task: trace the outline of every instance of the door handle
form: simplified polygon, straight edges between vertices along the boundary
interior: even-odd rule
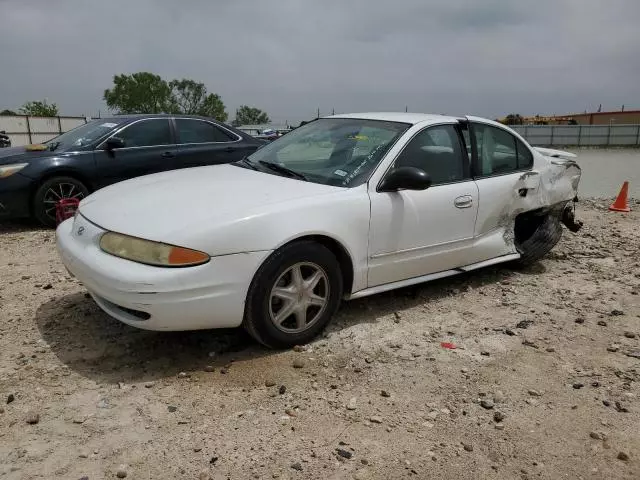
[[[469,195],[466,195],[458,197],[454,200],[454,203],[455,207],[462,209],[471,207],[473,204],[473,198]]]
[[[175,154],[171,152],[165,152],[161,154],[162,159],[163,158],[174,158],[175,156]]]
[[[235,151],[235,148],[233,147],[226,147],[224,150],[225,152],[230,153]]]

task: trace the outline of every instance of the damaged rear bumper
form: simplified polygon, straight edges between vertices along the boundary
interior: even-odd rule
[[[571,232],[575,233],[579,231],[583,226],[583,222],[576,219],[575,210],[575,198],[574,201],[566,205],[563,209],[561,217],[561,221]]]

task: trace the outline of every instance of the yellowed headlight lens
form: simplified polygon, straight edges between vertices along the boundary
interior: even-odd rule
[[[207,262],[211,258],[206,253],[153,241],[138,238],[113,232],[108,232],[103,234],[100,240],[100,248],[107,253],[129,260],[136,262],[155,266],[174,267],[196,266]]]

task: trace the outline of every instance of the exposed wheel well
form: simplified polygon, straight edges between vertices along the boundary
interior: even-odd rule
[[[544,221],[547,213],[540,209],[523,213],[516,216],[514,227],[515,241],[516,245],[519,245],[530,238],[533,234]]]
[[[516,216],[514,226],[515,244],[519,245],[530,239],[542,224],[546,221],[549,216],[560,218],[563,210],[566,205],[566,202],[562,202],[545,208],[540,208],[522,213]]]
[[[353,286],[354,271],[352,259],[342,244],[330,237],[322,235],[307,235],[309,236],[300,237],[288,243],[292,243],[305,240],[313,241],[322,245],[331,251],[336,257],[339,263],[343,279],[344,293],[349,294],[351,293]]]

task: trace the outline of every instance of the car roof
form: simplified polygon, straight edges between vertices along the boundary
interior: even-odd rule
[[[172,117],[177,118],[183,118],[200,119],[219,123],[223,123],[213,118],[209,117],[195,115],[175,114],[119,114],[117,115],[113,115],[109,117],[95,118],[92,120],[101,120],[106,121],[110,120],[116,122],[121,122],[138,119],[145,118],[168,118]]]
[[[458,117],[433,114],[398,112],[364,112],[362,113],[357,113],[343,114],[330,116],[324,118],[350,118],[370,120],[378,120],[414,124],[426,122],[456,121],[464,117]]]

